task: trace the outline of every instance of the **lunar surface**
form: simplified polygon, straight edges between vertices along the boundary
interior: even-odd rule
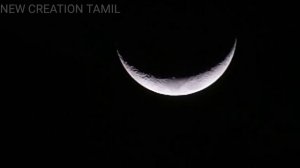
[[[208,70],[197,75],[188,77],[180,78],[156,78],[155,76],[141,72],[133,66],[128,64],[123,58],[117,49],[117,53],[120,59],[123,66],[129,75],[138,83],[142,86],[156,93],[164,95],[173,96],[180,96],[192,94],[200,91],[208,87],[218,80],[224,73],[228,67],[233,57],[236,47],[237,40],[235,40],[234,44],[231,50],[227,56],[219,63]]]

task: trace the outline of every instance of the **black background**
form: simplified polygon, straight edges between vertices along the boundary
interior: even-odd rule
[[[293,59],[297,56],[295,35],[296,13],[290,4],[271,4],[252,1],[235,2],[231,1],[215,2],[211,1],[189,2],[185,1],[135,2],[120,1],[116,2],[122,14],[46,14],[42,15],[14,14],[1,14],[1,35],[3,64],[9,65],[4,72],[9,87],[4,87],[9,93],[7,99],[13,102],[9,109],[17,117],[20,112],[27,117],[20,123],[13,126],[25,133],[15,140],[19,147],[12,156],[19,155],[28,162],[35,163],[41,160],[43,164],[61,161],[75,163],[79,161],[94,162],[104,167],[200,167],[212,167],[216,164],[224,165],[237,165],[241,167],[259,167],[258,161],[263,160],[274,164],[286,157],[290,159],[297,158],[299,147],[299,118],[291,97],[295,92],[293,84],[297,78]],[[161,77],[167,77],[192,75],[206,69],[220,61],[232,46],[235,37],[237,41],[237,48],[232,62],[224,75],[210,87],[202,91],[188,96],[176,97],[163,96],[145,89],[130,78],[122,66],[116,52],[118,48],[126,60],[145,72]]]

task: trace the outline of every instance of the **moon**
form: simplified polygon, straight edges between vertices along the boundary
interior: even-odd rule
[[[216,82],[224,73],[230,64],[236,49],[237,39],[235,39],[233,46],[228,55],[220,62],[213,67],[206,71],[193,76],[181,78],[156,78],[155,76],[141,72],[133,66],[128,64],[121,55],[117,49],[117,53],[122,64],[125,69],[130,76],[138,83],[145,88],[156,93],[164,95],[173,96],[180,96],[189,95],[201,91]]]

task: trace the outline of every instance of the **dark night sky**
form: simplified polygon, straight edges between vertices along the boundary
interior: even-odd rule
[[[287,156],[297,157],[295,152],[299,151],[299,119],[290,96],[294,93],[292,77],[295,52],[295,22],[292,7],[279,4],[264,4],[255,1],[231,2],[184,2],[176,3],[172,1],[146,2],[137,3],[122,1],[117,2],[122,14],[66,15],[0,15],[4,23],[1,28],[1,41],[5,43],[1,48],[6,57],[13,62],[8,71],[13,75],[8,75],[14,95],[14,105],[29,117],[26,132],[22,139],[24,146],[28,151],[29,161],[41,160],[50,161],[67,160],[73,162],[81,160],[96,162],[101,165],[110,164],[120,167],[195,167],[203,166],[205,160],[212,164],[236,164],[240,167],[256,167],[259,160],[275,161]],[[230,48],[235,37],[238,41],[235,55],[228,69],[220,79],[207,89],[189,96],[177,97],[162,96],[145,89],[131,79],[122,66],[116,53],[116,49],[120,49],[128,61],[143,70],[161,77],[190,75],[206,69],[222,58]],[[219,159],[226,159],[226,162],[218,162]],[[242,160],[241,165],[235,160]],[[280,6],[281,12],[277,10]]]

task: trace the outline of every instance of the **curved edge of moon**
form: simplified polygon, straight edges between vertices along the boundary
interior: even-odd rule
[[[117,53],[122,64],[125,69],[130,76],[138,83],[145,88],[159,94],[171,96],[180,96],[192,94],[200,91],[208,87],[217,81],[224,73],[232,60],[234,54],[236,49],[237,39],[235,39],[233,46],[231,50],[224,60],[223,60],[215,66],[204,72],[194,76],[183,78],[157,78],[151,75],[143,73],[134,67],[130,65],[125,61],[117,49]]]

